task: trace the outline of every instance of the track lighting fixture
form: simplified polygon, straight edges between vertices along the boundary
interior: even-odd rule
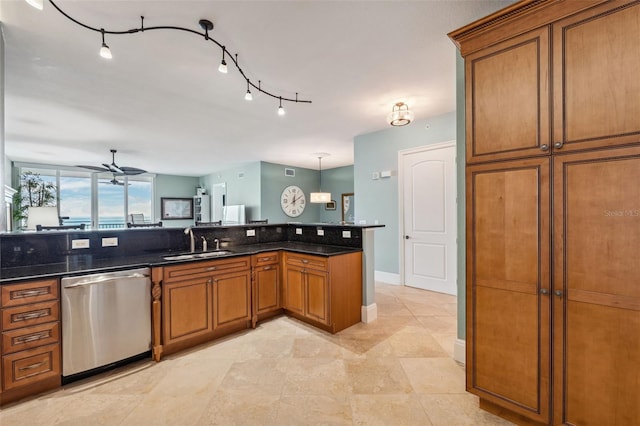
[[[279,116],[286,114],[282,105],[282,101],[301,103],[311,103],[311,100],[299,100],[297,92],[295,98],[285,97],[270,92],[261,88],[259,80],[258,85],[254,84],[239,66],[236,53],[234,58],[224,45],[209,36],[209,31],[213,30],[213,24],[211,21],[204,19],[199,20],[199,24],[204,32],[199,32],[189,28],[174,26],[158,26],[144,27],[144,16],[141,16],[141,24],[139,28],[115,31],[90,26],[81,22],[64,11],[52,0],[47,0],[59,13],[72,22],[88,30],[101,33],[102,37],[102,45],[100,51],[100,55],[105,58],[112,59],[110,48],[105,41],[105,34],[116,35],[128,35],[145,32],[153,30],[171,30],[191,33],[203,38],[217,45],[222,51],[222,61],[218,69],[221,73],[227,73],[228,69],[226,61],[226,53],[230,54],[230,59],[237,70],[247,82],[247,92],[244,99],[251,100],[253,97],[251,91],[251,87],[263,94],[279,100],[280,104],[278,111]],[[35,8],[42,10],[44,0],[24,0],[29,4]]]
[[[247,91],[244,98],[245,98],[245,100],[249,101],[253,100],[253,98],[252,94],[250,90],[250,87],[249,80],[247,80]]]
[[[43,0],[26,0],[27,3],[33,7],[39,10],[43,10]]]
[[[102,37],[102,45],[100,51],[100,56],[106,59],[112,59],[112,55],[109,47],[105,42],[104,33],[104,29],[101,29]]]
[[[225,74],[228,72],[227,64],[225,60],[225,53],[226,49],[224,45],[222,48],[223,55],[221,63],[218,68],[218,71]]]
[[[392,111],[388,116],[387,120],[391,126],[403,126],[409,124],[414,118],[413,112],[409,111],[408,105],[403,102],[398,102],[393,106]]]

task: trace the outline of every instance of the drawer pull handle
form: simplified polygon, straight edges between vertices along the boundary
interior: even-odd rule
[[[23,367],[18,368],[19,371],[24,371],[34,369],[41,366],[46,364],[46,361],[41,361],[43,362],[36,363]]]
[[[305,259],[302,259],[302,263],[306,263],[305,264],[309,263],[309,260]]]
[[[259,262],[272,260],[275,258],[271,257],[263,257],[258,259]]]
[[[266,270],[264,271],[269,270],[271,269],[271,266],[266,266],[262,268],[264,269],[262,270]]]
[[[29,290],[24,290],[13,292],[11,298],[14,299],[22,298],[39,296],[41,295],[45,295],[49,293],[47,289],[43,289]]]
[[[19,337],[14,340],[14,343],[18,344],[22,344],[43,339],[50,337],[50,335],[48,331],[44,331],[44,332],[35,333],[30,335],[26,335]]]
[[[211,267],[206,268],[207,271],[211,271],[216,270],[216,267],[213,266]]]
[[[14,321],[24,321],[37,318],[44,317],[49,315],[49,311],[45,309],[42,310],[29,312],[16,315],[13,317]]]

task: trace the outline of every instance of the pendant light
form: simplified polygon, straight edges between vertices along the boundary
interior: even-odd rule
[[[310,192],[310,203],[326,203],[331,202],[331,193],[327,192],[322,192],[321,185],[322,187],[322,174],[321,159],[325,156],[330,155],[326,153],[319,153],[318,156],[319,163],[320,179],[320,192]]]
[[[392,111],[388,116],[387,120],[391,126],[403,126],[409,124],[414,118],[413,112],[409,111],[408,105],[403,102],[398,102],[393,106]]]
[[[101,29],[102,39],[102,44],[101,48],[99,52],[101,57],[102,57],[106,59],[112,59],[112,55],[109,47],[105,42],[104,33],[104,29]]]

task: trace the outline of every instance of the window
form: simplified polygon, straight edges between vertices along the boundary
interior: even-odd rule
[[[27,171],[38,173],[43,180],[52,182],[57,185],[59,215],[65,225],[84,223],[89,229],[120,228],[126,227],[127,218],[130,213],[143,213],[146,220],[153,221],[154,215],[154,201],[153,192],[155,176],[146,174],[133,176],[115,176],[109,173],[94,173],[82,171],[72,168],[23,164],[16,164],[16,169],[20,176]]]

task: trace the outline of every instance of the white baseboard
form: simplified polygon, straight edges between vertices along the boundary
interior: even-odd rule
[[[400,285],[400,275],[398,274],[385,272],[383,271],[374,271],[374,277],[375,281],[385,283],[387,284]]]
[[[454,344],[454,360],[460,363],[465,364],[466,364],[466,341],[461,339],[456,339],[456,340]]]
[[[377,305],[378,304],[374,303],[373,304],[366,306],[362,306],[361,309],[361,321],[364,323],[370,323],[376,320],[378,315],[377,314]]]

